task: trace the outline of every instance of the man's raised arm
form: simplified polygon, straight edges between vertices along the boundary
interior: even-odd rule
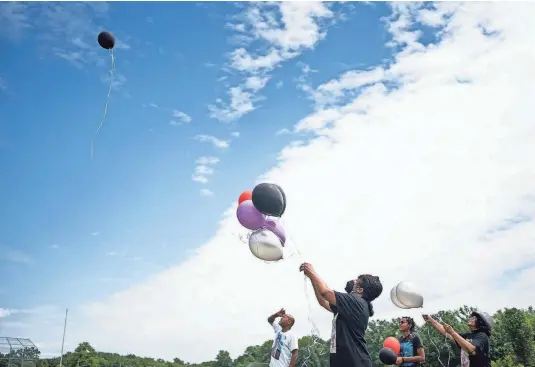
[[[267,320],[270,325],[272,325],[277,317],[281,317],[285,314],[285,310],[283,309],[282,309],[268,317],[268,319]]]

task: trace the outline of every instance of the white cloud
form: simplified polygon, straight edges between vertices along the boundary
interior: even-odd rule
[[[219,158],[211,156],[203,156],[196,159],[196,164],[195,171],[192,176],[192,180],[200,183],[204,184],[208,183],[208,176],[213,175],[214,171],[213,166],[219,162]]]
[[[19,41],[27,29],[31,28],[28,10],[28,4],[16,2],[2,2],[0,5],[0,35],[14,41]]]
[[[207,189],[201,189],[200,191],[200,195],[205,197],[209,196],[213,196],[214,194],[211,190]]]
[[[267,44],[267,51],[263,53],[252,53],[244,47],[237,48],[229,54],[231,68],[246,75],[245,80],[242,84],[230,88],[228,92],[230,103],[225,103],[219,98],[214,105],[209,105],[210,116],[224,122],[236,120],[255,109],[254,103],[263,99],[256,94],[263,89],[271,77],[267,74],[284,61],[295,58],[300,55],[303,51],[313,49],[319,40],[324,39],[326,26],[322,21],[333,17],[333,13],[329,10],[328,5],[321,2],[283,2],[281,3],[251,3],[242,18],[242,23],[230,24],[229,27],[240,33],[240,38],[245,37],[246,43],[255,40],[261,41]],[[276,18],[280,14],[280,21]]]
[[[6,91],[8,87],[7,81],[1,76],[0,77],[0,91]]]
[[[195,172],[196,174],[203,175],[209,175],[213,174],[213,168],[209,167],[205,165],[200,165],[196,167]]]
[[[7,246],[0,245],[0,260],[5,260],[9,262],[21,264],[30,264],[34,262],[33,258],[29,255],[24,252],[11,247]]]
[[[113,78],[109,73],[101,76],[101,82],[108,85],[109,85],[111,81],[111,85],[112,89],[117,90],[121,87],[127,82],[127,78],[124,75],[114,71],[113,76]],[[62,57],[61,55],[58,56]],[[82,57],[84,56],[79,56]]]
[[[292,132],[289,129],[285,128],[281,129],[276,132],[276,135],[284,135],[289,134]]]
[[[175,109],[172,113],[173,117],[177,119],[181,122],[186,124],[191,122],[192,120],[192,118],[187,114],[181,111]]]
[[[240,133],[236,131],[237,132],[231,132],[231,136],[236,138],[240,137]]]
[[[11,315],[13,310],[5,308],[0,308],[0,318],[4,318]]]
[[[26,36],[35,38],[41,45],[43,50],[69,62],[77,67],[83,67],[97,64],[102,65],[108,65],[104,60],[109,61],[109,56],[102,53],[98,48],[94,46],[96,33],[100,28],[98,24],[107,16],[109,5],[105,3],[11,3],[5,2],[0,5],[0,34],[12,41],[17,42]],[[120,40],[120,37],[116,34],[117,41],[116,48],[129,49],[130,47]]]
[[[255,92],[264,88],[267,82],[269,81],[270,77],[265,77],[251,76],[246,79],[245,83],[245,87],[248,89],[255,91]]]
[[[437,3],[439,14],[454,6],[452,17],[436,17],[448,22],[441,43],[431,47],[418,46],[401,27],[391,27],[397,38],[411,40],[389,68],[384,71],[384,81],[397,81],[397,89],[391,90],[379,80],[362,88],[358,72],[349,84],[343,76],[314,89],[320,96],[329,96],[329,107],[302,120],[294,129],[316,133],[310,142],[294,142],[280,152],[278,164],[261,179],[278,183],[285,189],[289,203],[283,221],[290,236],[288,251],[296,244],[304,255],[290,257],[276,264],[266,264],[254,258],[236,233],[244,233],[235,219],[235,203],[226,212],[215,235],[188,260],[105,299],[72,312],[75,325],[67,335],[68,346],[89,339],[98,349],[198,361],[212,359],[221,348],[237,355],[247,346],[272,337],[264,318],[282,306],[296,316],[296,334],[309,333],[308,310],[302,275],[296,271],[302,260],[311,262],[330,285],[340,290],[347,280],[367,271],[381,276],[385,290],[375,304],[377,318],[390,317],[408,313],[417,316],[421,311],[396,310],[389,301],[389,289],[402,279],[417,282],[426,296],[426,312],[468,304],[490,311],[506,306],[524,307],[533,302],[535,269],[517,270],[535,258],[535,164],[535,129],[533,125],[535,86],[533,35],[535,31],[535,7],[528,3],[471,2],[462,5]],[[314,304],[312,316],[325,338],[329,337],[331,316]],[[501,33],[492,39],[481,35],[481,24]],[[419,11],[414,4],[405,23],[419,19]],[[44,327],[35,334],[50,341],[50,329]],[[523,215],[523,222],[511,219]],[[342,98],[344,89],[350,99]],[[458,83],[460,78],[471,83]]]
[[[225,104],[222,99],[217,99],[216,103],[222,107],[214,105],[208,105],[210,117],[225,122],[230,122],[239,118],[255,109],[253,103],[255,99],[253,94],[244,90],[244,87],[241,86],[237,87],[233,87],[229,89],[228,94],[230,97],[230,104]]]
[[[211,156],[204,156],[197,158],[196,162],[197,164],[208,165],[213,165],[218,163],[219,162],[219,158]]]
[[[222,140],[210,135],[201,135],[203,134],[195,136],[195,139],[201,142],[208,142],[214,145],[214,147],[221,149],[224,149],[229,147],[229,145],[228,141]]]
[[[200,175],[192,175],[192,180],[196,182],[203,183],[201,184],[206,184],[208,182],[208,178],[204,176]]]

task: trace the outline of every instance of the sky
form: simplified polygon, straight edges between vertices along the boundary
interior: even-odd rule
[[[504,307],[527,307],[535,297],[530,281],[535,278],[535,124],[535,68],[535,4],[486,2],[456,3],[334,3],[306,2],[266,3],[0,3],[0,12],[0,164],[0,335],[31,338],[46,356],[59,356],[65,309],[70,308],[65,349],[72,350],[80,341],[88,341],[99,350],[195,362],[213,359],[221,348],[237,357],[247,346],[272,337],[265,318],[283,306],[296,317],[295,332],[300,336],[310,333],[313,318],[324,338],[329,338],[331,316],[312,301],[311,289],[297,269],[303,260],[311,263],[332,288],[342,290],[346,281],[366,272],[380,276],[385,292],[375,301],[376,319],[435,312],[467,304],[491,312]],[[275,182],[284,188],[289,202],[282,221],[289,236],[284,260],[276,263],[264,263],[251,255],[235,216],[238,195],[260,182]],[[398,310],[389,301],[389,290],[401,280],[412,281],[425,297],[424,310]],[[111,55],[96,43],[97,34],[104,29],[116,34],[115,69],[110,80]],[[110,82],[112,87],[103,127],[94,135],[103,118]]]

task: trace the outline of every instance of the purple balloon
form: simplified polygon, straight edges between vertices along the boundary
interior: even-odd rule
[[[286,236],[285,231],[280,221],[267,220],[265,226],[265,227],[273,232],[280,240],[282,245],[284,245],[286,240]]]
[[[252,230],[256,230],[264,226],[266,220],[264,215],[257,210],[254,206],[251,200],[246,200],[239,205],[237,209],[237,218],[241,225],[248,229]]]

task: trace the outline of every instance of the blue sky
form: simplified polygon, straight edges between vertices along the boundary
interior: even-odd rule
[[[239,355],[248,344],[266,341],[265,316],[284,306],[299,320],[312,317],[326,339],[332,320],[314,305],[310,316],[296,262],[307,259],[332,286],[341,288],[356,271],[379,274],[386,291],[403,279],[417,283],[427,298],[426,305],[431,311],[469,304],[491,311],[507,306],[523,307],[533,302],[535,213],[533,185],[535,148],[532,124],[535,77],[532,66],[535,7],[530,4],[472,3],[206,3],[0,3],[0,41],[4,51],[0,63],[0,267],[0,334],[29,337],[49,356],[60,353],[63,310],[69,306],[70,324],[66,340],[67,351],[86,339],[102,350],[196,361],[211,359],[221,348]],[[286,247],[303,253],[271,265],[258,262],[238,237],[241,230],[233,212],[239,195],[261,178],[282,185],[289,201],[282,223],[291,239]],[[109,83],[110,55],[96,44],[97,34],[104,29],[113,32],[118,40],[115,50],[116,70],[107,117],[95,141],[93,161],[89,146],[102,117]],[[400,316],[385,293],[375,303],[378,317]],[[311,332],[307,322],[297,322],[295,331],[299,336]],[[461,269],[474,269],[469,283]],[[496,291],[496,281],[507,282],[507,287]],[[399,250],[412,255],[401,263]],[[266,283],[274,294],[266,296]]]
[[[44,302],[65,305],[101,297],[182,259],[212,234],[222,211],[267,168],[274,164],[277,152],[292,139],[275,133],[290,126],[310,111],[310,101],[295,87],[304,63],[321,72],[310,75],[315,83],[326,80],[351,67],[373,65],[388,57],[391,51],[383,45],[388,36],[379,18],[387,14],[388,6],[355,4],[345,9],[350,19],[337,19],[325,41],[319,44],[315,53],[304,52],[272,72],[273,77],[259,95],[264,97],[256,110],[232,122],[220,122],[210,117],[208,107],[218,98],[227,99],[225,83],[235,83],[243,76],[234,70],[221,70],[228,62],[227,54],[238,47],[231,38],[237,33],[227,26],[242,9],[244,5],[228,3],[197,4],[193,3],[103,3],[98,6],[87,5],[74,10],[68,5],[54,5],[73,18],[53,27],[48,23],[61,15],[58,9],[47,17],[36,15],[45,4],[33,4],[26,10],[31,27],[2,39],[5,55],[0,64],[0,73],[7,86],[0,95],[1,140],[0,169],[4,173],[0,183],[1,207],[0,243],[6,250],[0,270],[3,280],[2,291],[10,296],[4,306],[12,308],[32,307]],[[108,82],[103,79],[110,64],[109,54],[96,43],[97,30],[110,30],[117,36],[119,48],[115,50],[116,72],[124,83],[112,91],[106,120],[95,142],[95,157],[90,160],[90,142],[103,114]],[[217,156],[220,160],[210,181],[205,186],[191,180],[196,157]],[[229,148],[221,149],[194,139],[199,134],[213,136],[231,143]],[[191,116],[191,122],[180,126],[170,125],[174,109]],[[86,62],[78,63],[60,56],[71,57],[79,51]],[[201,186],[214,192],[214,197],[200,197]],[[240,138],[232,137],[231,132],[240,132]]]

